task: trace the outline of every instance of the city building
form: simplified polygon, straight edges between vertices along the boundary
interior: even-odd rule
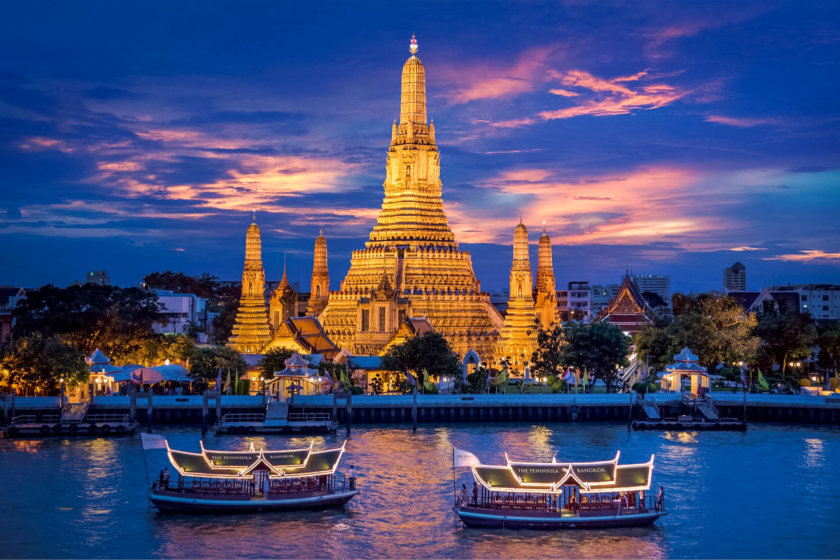
[[[800,313],[808,312],[815,321],[827,321],[840,320],[840,285],[834,284],[802,284],[800,285],[791,285],[775,288],[775,292],[793,292],[798,294]]]
[[[590,309],[592,314],[596,315],[602,311],[617,294],[620,286],[619,284],[610,284],[606,285],[589,285],[590,295]]]
[[[534,323],[537,317],[534,303],[529,254],[528,234],[525,225],[520,221],[514,232],[513,257],[510,279],[509,301],[504,319],[503,327],[494,352],[494,360],[497,364],[503,359],[507,359],[515,371],[524,370],[537,346],[537,329]]]
[[[246,252],[242,278],[242,289],[239,306],[232,332],[228,345],[241,353],[255,354],[261,351],[271,340],[271,336],[265,300],[265,276],[262,264],[260,231],[254,218],[246,233]]]
[[[666,304],[670,305],[671,292],[670,291],[670,277],[665,275],[651,275],[633,274],[631,277],[642,293],[649,292],[656,294],[664,300]]]
[[[735,291],[746,291],[746,274],[745,267],[741,262],[736,262],[730,267],[723,269],[723,280],[724,292]]]
[[[578,321],[588,321],[591,311],[590,287],[588,282],[576,281],[568,282],[568,293],[567,297],[568,305],[569,318]]]
[[[91,271],[86,274],[84,281],[75,281],[70,285],[79,286],[89,284],[104,286],[110,286],[110,277],[105,269],[98,271]]]
[[[159,333],[184,334],[196,334],[200,342],[205,342],[207,337],[208,317],[206,306],[207,300],[192,294],[176,293],[170,290],[153,290],[158,297],[158,302],[161,307],[161,313],[166,317],[166,321],[154,324],[154,330]]]
[[[652,310],[642,295],[640,290],[628,273],[619,288],[618,293],[600,313],[598,317],[600,321],[609,322],[618,326],[627,334],[632,335],[654,323],[655,316]]]
[[[474,274],[470,254],[460,250],[447,220],[441,195],[440,162],[433,123],[428,125],[426,111],[425,70],[418,56],[416,40],[412,38],[411,55],[403,65],[399,123],[393,122],[391,143],[388,149],[382,208],[365,248],[352,252],[350,267],[338,290],[330,292],[328,304],[320,315],[325,331],[336,344],[354,354],[376,355],[382,351],[408,317],[426,317],[437,332],[444,336],[455,351],[463,356],[472,348],[484,359],[490,360],[503,321]]]
[[[18,304],[18,302],[26,297],[25,289],[21,287],[7,286],[0,286],[0,344],[5,343],[11,335],[11,331],[15,324],[15,319],[13,315],[14,310]]]

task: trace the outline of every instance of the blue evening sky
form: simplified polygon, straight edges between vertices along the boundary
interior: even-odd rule
[[[669,274],[675,291],[721,289],[723,268],[738,260],[746,264],[749,289],[786,282],[840,282],[840,3],[799,1],[715,2],[217,2],[215,1],[5,2],[0,23],[0,202],[0,283],[36,287],[48,282],[65,285],[103,267],[120,286],[137,283],[146,272],[169,269],[236,280],[241,275],[245,231],[255,208],[262,233],[267,278],[279,279],[286,253],[290,279],[308,290],[314,239],[321,225],[327,237],[333,290],[347,271],[351,251],[361,247],[378,214],[392,121],[399,116],[400,73],[414,32],[426,70],[429,114],[440,146],[444,200],[457,241],[473,254],[474,268],[485,289],[503,289],[507,283],[513,230],[521,214],[535,244],[544,223],[553,243],[558,288],[571,280],[617,284],[627,269],[639,274]]]

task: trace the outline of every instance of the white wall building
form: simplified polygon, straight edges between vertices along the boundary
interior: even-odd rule
[[[158,297],[158,302],[161,307],[161,311],[166,318],[166,322],[155,324],[155,331],[159,333],[188,334],[191,325],[195,325],[198,329],[203,331],[204,337],[198,336],[206,340],[207,324],[208,320],[206,308],[206,300],[193,294],[181,294],[166,290],[154,290]]]

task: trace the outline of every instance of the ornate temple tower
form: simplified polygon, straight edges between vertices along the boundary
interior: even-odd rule
[[[329,276],[327,260],[327,247],[326,240],[321,229],[315,243],[314,254],[314,260],[311,284],[311,292],[306,314],[312,316],[319,316],[326,306],[329,300]]]
[[[276,333],[283,322],[292,317],[297,315],[297,294],[291,287],[287,278],[285,260],[282,279],[272,294],[269,304],[269,314],[271,326],[274,333]]]
[[[400,121],[393,124],[391,144],[387,154],[382,209],[365,248],[352,253],[350,269],[337,291],[330,294],[328,304],[321,316],[322,323],[333,342],[355,354],[377,354],[390,341],[405,318],[425,316],[448,341],[455,351],[462,355],[473,347],[483,359],[490,359],[503,320],[490,303],[489,294],[482,292],[473,270],[470,254],[459,250],[447,220],[442,201],[439,160],[433,124],[427,125],[424,66],[416,56],[417,42],[412,38],[409,57],[402,70]]]
[[[247,231],[246,238],[246,253],[242,278],[242,291],[236,318],[228,346],[242,353],[258,353],[270,341],[271,337],[266,309],[265,294],[265,277],[261,257],[261,245],[260,230],[254,219]]]
[[[551,241],[545,230],[539,239],[538,252],[538,265],[536,285],[534,291],[535,307],[537,316],[543,328],[550,328],[557,320],[557,309],[556,288],[552,260]]]
[[[529,256],[528,232],[521,220],[514,232],[513,261],[510,276],[510,295],[503,328],[495,350],[495,359],[497,363],[504,358],[509,358],[511,364],[520,369],[530,362],[530,358],[537,345],[537,330],[534,324],[536,314],[532,292],[532,279]]]

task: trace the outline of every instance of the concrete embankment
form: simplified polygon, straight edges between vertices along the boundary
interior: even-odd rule
[[[355,395],[349,400],[342,396],[296,396],[291,410],[310,412],[336,412],[339,422],[364,423],[396,424],[401,423],[516,422],[600,421],[627,422],[639,412],[639,406],[629,394],[549,394],[527,395],[416,395],[365,395]],[[90,408],[92,414],[128,414],[142,424],[213,424],[223,415],[229,413],[262,413],[266,409],[263,396],[176,396],[139,394],[133,398],[128,396],[95,397]],[[784,422],[840,425],[840,398],[793,395],[747,395],[746,405],[742,394],[712,393],[712,399],[722,417],[743,418],[745,410],[749,422]],[[57,414],[60,408],[58,397],[18,397],[2,401],[2,424],[8,425],[14,416],[23,415],[47,416]],[[680,404],[680,394],[655,394],[647,396],[663,409]]]

